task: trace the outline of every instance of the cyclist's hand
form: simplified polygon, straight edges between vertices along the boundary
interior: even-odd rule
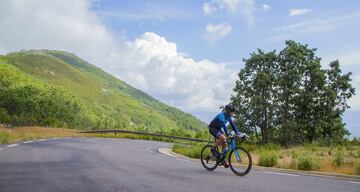
[[[237,135],[239,137],[237,138],[246,139],[250,137],[245,133],[240,133]]]

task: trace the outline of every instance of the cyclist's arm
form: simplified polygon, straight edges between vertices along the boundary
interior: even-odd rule
[[[233,118],[231,118],[230,117],[229,122],[232,128],[237,135],[239,134],[239,132],[234,122]]]
[[[223,122],[221,122],[221,123],[226,135],[229,136],[228,133],[227,127],[225,123]]]

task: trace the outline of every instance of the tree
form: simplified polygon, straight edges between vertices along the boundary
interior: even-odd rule
[[[257,53],[252,53],[249,59],[244,59],[245,66],[238,74],[239,80],[237,80],[234,90],[235,94],[231,96],[231,101],[238,109],[239,116],[237,122],[243,129],[246,133],[254,133],[260,142],[265,143],[272,141],[277,141],[286,146],[290,144],[296,144],[318,140],[331,139],[334,141],[342,141],[348,133],[342,120],[342,115],[348,107],[347,101],[355,92],[351,85],[351,73],[342,75],[338,61],[330,62],[330,69],[325,70],[321,69],[320,58],[316,56],[316,49],[312,49],[305,45],[290,40],[286,42],[286,47],[277,54],[275,51],[266,53],[258,49]]]
[[[330,63],[330,69],[326,69],[326,86],[323,93],[322,98],[322,105],[323,111],[322,115],[323,119],[323,124],[321,133],[323,138],[331,139],[337,142],[343,140],[344,136],[349,134],[347,130],[345,129],[345,125],[342,121],[342,116],[346,109],[350,108],[347,103],[347,100],[351,98],[355,93],[355,89],[351,85],[350,81],[352,81],[350,77],[352,73],[350,72],[342,76],[342,70],[341,72],[339,61],[337,60]]]
[[[255,133],[257,139],[263,143],[268,143],[275,125],[273,120],[276,108],[274,103],[275,97],[275,85],[276,57],[275,51],[265,53],[261,50],[259,48],[257,53],[252,53],[250,59],[244,59],[245,66],[238,74],[239,78],[234,89],[236,95],[232,96],[231,99],[232,103],[238,108],[239,117],[236,122],[247,132]],[[261,137],[258,136],[257,126],[260,130]]]

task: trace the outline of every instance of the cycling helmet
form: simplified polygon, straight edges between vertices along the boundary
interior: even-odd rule
[[[229,104],[225,106],[225,111],[229,113],[231,112],[235,112],[236,111],[234,106],[230,104]]]

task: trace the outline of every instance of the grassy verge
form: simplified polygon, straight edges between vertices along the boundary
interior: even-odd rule
[[[183,144],[179,144],[177,143],[173,145],[173,151],[176,153],[184,155],[189,157],[196,158],[200,158],[201,148],[202,150],[203,145],[199,144],[193,145]]]
[[[325,147],[314,145],[307,145],[294,147],[286,149],[277,145],[269,144],[271,145],[259,146],[246,144],[242,146],[250,151],[254,165],[289,169],[293,169],[309,171],[315,171],[336,173],[354,175],[360,175],[360,146],[347,146]],[[187,156],[195,158],[199,158],[200,156],[202,145],[185,145],[175,144],[173,148],[174,152]]]
[[[55,128],[33,127],[20,127],[16,128],[0,128],[0,144],[4,144],[13,143],[21,141],[39,139],[45,138],[62,137],[90,137],[113,138],[122,138],[142,140],[150,140],[166,142],[174,142],[186,144],[190,144],[194,142],[184,142],[172,139],[153,136],[142,135],[123,133],[117,133],[116,135],[113,133],[79,133],[79,130],[59,128]]]
[[[71,129],[53,128],[31,127],[21,127],[17,128],[10,128],[12,129],[4,128],[0,128],[0,144],[4,144],[17,142],[27,140],[31,140],[44,138],[63,137],[75,137],[86,136],[86,135],[78,133],[75,130]]]

